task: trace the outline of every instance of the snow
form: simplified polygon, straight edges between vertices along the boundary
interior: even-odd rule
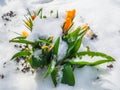
[[[30,41],[35,41],[39,39],[41,37],[46,38],[46,39],[52,36],[53,36],[54,40],[55,41],[58,37],[62,35],[62,28],[61,28],[64,21],[62,20],[64,19],[58,19],[54,17],[55,18],[49,17],[48,17],[45,19],[40,19],[38,16],[33,23],[33,29],[31,34],[30,35],[27,39]]]
[[[3,79],[0,78],[0,90],[65,90],[116,90],[120,90],[120,85],[119,87],[120,80],[119,75],[120,77],[120,69],[119,71],[120,65],[120,47],[119,49],[120,43],[120,17],[119,19],[120,13],[120,0],[0,0],[0,17],[4,14],[5,13],[11,11],[9,10],[13,10],[17,15],[11,19],[11,22],[8,22],[4,21],[0,18],[0,73],[5,75],[5,78]],[[27,12],[26,9],[30,7],[30,10],[37,10],[42,7],[43,7],[45,11],[44,15],[45,14],[49,15],[45,12],[52,10],[58,10],[61,16],[62,20],[58,22],[55,18],[49,17],[50,20],[43,20],[37,19],[33,22],[38,23],[38,21],[40,25],[35,24],[32,35],[33,34],[40,33],[40,35],[42,35],[49,36],[54,35],[55,39],[58,35],[61,35],[61,27],[57,28],[56,27],[62,24],[66,10],[72,9],[76,9],[77,11],[76,17],[74,21],[76,24],[75,28],[76,27],[83,24],[84,23],[88,23],[93,31],[98,35],[98,39],[92,41],[88,38],[84,38],[83,44],[82,48],[84,49],[87,45],[88,46],[94,51],[100,51],[108,54],[112,56],[116,59],[116,61],[113,65],[115,66],[111,69],[106,68],[106,65],[102,65],[97,67],[92,67],[86,66],[82,68],[74,70],[76,82],[76,84],[74,87],[62,84],[60,84],[55,88],[49,76],[46,80],[41,79],[43,78],[44,70],[42,72],[40,71],[37,72],[33,75],[28,73],[24,74],[21,72],[16,70],[17,65],[12,61],[10,61],[10,59],[15,52],[17,51],[9,41],[12,38],[18,36],[13,32],[16,32],[20,34],[24,30],[28,31],[23,24],[23,20],[24,16]],[[53,24],[55,27],[53,32],[50,28],[50,33],[45,34],[50,27],[51,29]],[[3,63],[6,62],[7,60],[6,68],[3,67]],[[67,47],[65,44],[62,44],[61,48]],[[60,48],[59,52],[64,52]],[[45,31],[43,27],[43,26],[46,26]],[[36,28],[41,28],[37,31]],[[4,23],[6,23],[6,26],[4,26]],[[101,79],[96,79],[98,77]],[[54,15],[55,17],[55,13],[54,11]],[[44,21],[44,25],[42,22]],[[37,40],[38,36],[36,36]],[[30,40],[32,39],[31,37]],[[63,43],[65,42],[60,42]]]

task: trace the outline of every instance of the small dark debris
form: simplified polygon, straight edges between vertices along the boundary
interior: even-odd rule
[[[26,46],[25,44],[25,48],[28,48],[27,44]]]
[[[21,70],[23,73],[29,72],[30,71],[30,67],[26,66]]]
[[[22,45],[20,45],[19,48],[22,48]]]
[[[3,63],[3,68],[5,68],[6,62]]]
[[[18,48],[18,45],[14,45],[15,48]]]
[[[1,16],[2,19],[6,21],[11,21],[11,18],[17,15],[12,11],[10,11],[6,13]]]
[[[26,57],[25,56],[21,56],[20,59],[25,60],[26,60]]]
[[[16,69],[16,71],[19,71],[20,70],[18,66]]]
[[[2,64],[5,65],[7,63],[5,62]]]
[[[100,79],[99,75],[97,78],[96,76],[96,79]]]
[[[6,23],[4,23],[4,26],[6,26]]]
[[[36,72],[33,70],[31,70],[32,74],[34,74]]]
[[[23,66],[24,66],[24,63],[20,64]]]
[[[3,65],[3,68],[7,67]]]
[[[16,63],[19,63],[21,61],[19,60],[21,59],[17,58],[15,59]]]
[[[111,64],[107,66],[107,67],[111,69],[112,67],[113,69],[113,65]]]
[[[21,56],[21,57],[16,58],[14,61],[19,65],[21,66],[19,67],[20,66],[16,67],[16,71],[21,71],[23,73],[29,73],[29,72],[33,74],[34,74],[35,71],[34,71],[26,61],[26,57],[25,56]],[[20,49],[20,51],[24,50],[23,51],[28,48],[28,45],[24,45],[20,44],[20,45],[15,44],[14,47]],[[21,67],[23,68],[20,68]]]
[[[0,78],[3,79],[4,79],[4,75],[2,74],[0,74]]]
[[[93,34],[90,39],[92,40],[97,39],[98,36],[95,34]]]

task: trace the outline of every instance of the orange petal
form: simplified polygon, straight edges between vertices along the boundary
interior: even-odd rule
[[[74,9],[70,11],[67,11],[66,19],[67,18],[71,18],[72,20],[75,16],[76,12],[76,10]]]
[[[74,8],[72,11],[73,17],[75,17],[76,11]]]
[[[70,30],[69,29],[72,24],[72,22],[70,18],[67,18],[65,24],[64,23],[64,28],[62,29],[66,30]]]
[[[67,18],[71,18],[72,20],[73,14],[72,16],[72,11],[67,11],[66,19]]]
[[[36,15],[33,15],[31,17],[33,21],[36,17]]]

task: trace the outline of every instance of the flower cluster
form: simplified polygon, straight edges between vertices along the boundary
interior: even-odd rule
[[[116,61],[112,57],[103,53],[99,52],[94,52],[89,50],[85,51],[79,51],[80,48],[82,43],[82,40],[90,28],[89,28],[88,24],[86,24],[71,31],[73,31],[74,32],[69,32],[72,25],[74,25],[73,21],[75,17],[76,13],[76,11],[75,9],[67,11],[67,13],[65,18],[65,22],[64,22],[62,27],[61,27],[63,31],[63,35],[58,37],[56,40],[56,41],[53,42],[53,36],[48,37],[50,38],[45,38],[41,37],[36,41],[33,42],[26,39],[27,38],[29,34],[25,31],[22,32],[22,35],[12,39],[12,40],[9,41],[12,42],[25,44],[27,45],[27,49],[25,49],[15,54],[14,56],[10,59],[15,60],[16,58],[25,57],[25,61],[29,64],[30,64],[31,68],[37,69],[40,68],[42,69],[47,67],[47,70],[44,76],[44,78],[51,76],[54,85],[57,86],[58,82],[58,79],[56,78],[60,78],[61,83],[66,84],[73,86],[75,85],[75,81],[74,72],[73,72],[75,68],[81,68],[87,65],[90,66],[96,66],[107,62],[111,62]],[[40,19],[44,18],[48,18],[46,16],[42,16],[42,9],[40,9],[37,14],[32,14],[34,15],[29,14],[30,17],[25,19],[28,19],[24,21],[26,26],[31,32],[32,34],[33,20],[35,20],[36,16],[40,17]],[[68,46],[64,57],[60,60],[58,60],[58,53],[60,45],[61,40],[65,42]],[[94,57],[100,57],[104,58],[103,60],[89,61],[85,61],[80,59],[85,56],[87,55],[93,58]],[[34,54],[37,51],[35,50],[39,50],[38,57],[35,57]],[[59,15],[57,10],[56,17],[57,18],[59,18]],[[61,78],[59,77],[59,73],[62,72],[62,76]],[[73,60],[76,58],[80,58],[79,59],[78,61]],[[54,30],[54,25],[53,28]],[[52,12],[53,14],[53,11]]]

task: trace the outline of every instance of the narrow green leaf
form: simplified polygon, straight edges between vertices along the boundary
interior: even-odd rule
[[[39,39],[39,40],[35,42],[37,43],[43,43],[50,44],[50,42],[48,40],[44,39]]]
[[[55,87],[56,87],[57,83],[57,82],[56,78],[57,80],[58,69],[56,68],[52,71],[51,76],[52,80]]]
[[[79,26],[76,30],[71,33],[66,35],[65,38],[68,39],[76,39],[80,31],[80,27]]]
[[[28,44],[33,44],[35,43],[24,39],[13,39],[8,42],[11,42],[19,43]]]
[[[67,84],[71,86],[74,86],[75,84],[75,80],[73,71],[71,65],[65,65],[63,71],[63,75],[61,83]]]
[[[40,8],[38,12],[38,16],[39,14],[41,19],[42,18],[42,14],[43,8]]]
[[[37,15],[38,15],[42,12],[42,8],[40,8]]]
[[[83,51],[85,52],[81,52],[77,53],[78,58],[79,57],[87,55],[92,57],[99,56],[104,58],[106,58],[102,60],[98,60],[93,62],[80,60],[81,61],[68,61],[70,64],[75,65],[83,66],[87,65],[91,66],[95,66],[108,62],[112,62],[116,60],[113,58],[112,57],[100,52],[94,52],[88,51],[90,52]]]
[[[51,63],[48,67],[48,69],[44,76],[44,78],[48,77],[52,72],[54,70],[56,63],[53,59]]]
[[[60,37],[58,37],[55,43],[53,50],[54,54],[57,55],[58,53],[59,45],[60,41]]]
[[[74,56],[76,54],[80,47],[82,42],[82,37],[79,38],[79,39],[74,42],[76,43],[73,43],[72,47],[68,48],[68,49],[67,53],[71,55],[72,56]]]
[[[11,58],[11,60],[16,58],[19,57],[24,56],[28,56],[32,54],[28,51],[22,51],[17,53]]]
[[[14,38],[11,40],[16,39],[25,39],[25,37],[21,36],[19,36]]]
[[[78,37],[79,35],[80,37],[85,35],[87,31],[88,30],[80,30]]]
[[[112,61],[107,59],[105,60],[98,60],[94,62],[82,61],[84,60],[80,61],[69,61],[69,63],[73,65],[77,65],[81,66],[81,67],[86,65],[91,66],[96,66],[107,62],[111,62]]]
[[[85,51],[77,53],[77,56],[83,56],[87,55],[92,57],[97,56],[99,56],[107,59],[113,61],[114,61],[116,60],[112,57],[106,54],[100,52],[96,52],[88,51],[90,52]]]
[[[67,51],[67,55],[68,57],[72,57],[76,54],[80,47],[82,42],[82,38],[84,37],[80,37],[73,43],[69,44]]]

